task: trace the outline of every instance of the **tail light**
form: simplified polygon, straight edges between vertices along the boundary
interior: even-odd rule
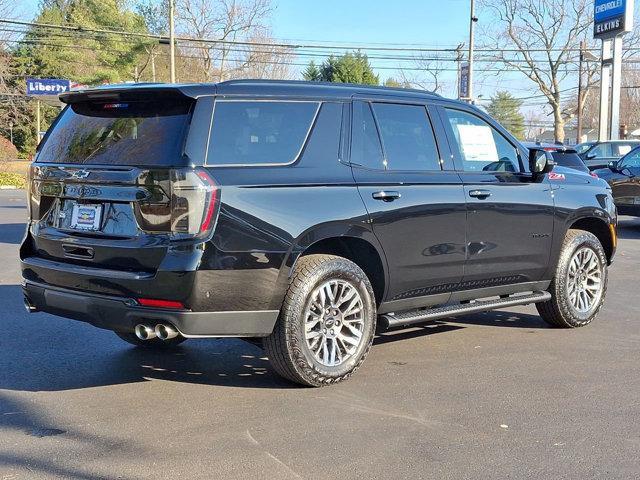
[[[171,212],[170,229],[173,234],[187,236],[197,236],[206,234],[213,225],[213,215],[217,206],[218,190],[212,178],[203,170],[171,170]]]
[[[169,171],[147,172],[140,182],[152,192],[152,198],[137,203],[136,214],[140,227],[143,231],[154,233],[168,233],[175,239],[182,239],[203,237],[209,234],[214,226],[219,204],[220,192],[215,182],[204,169],[174,169]]]
[[[590,172],[590,176],[592,176],[592,177],[597,179],[598,178],[600,177],[595,173],[594,172]]]

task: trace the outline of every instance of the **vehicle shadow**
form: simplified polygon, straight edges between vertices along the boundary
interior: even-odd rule
[[[621,239],[640,239],[640,218],[624,216],[619,218],[618,229],[618,237]]]
[[[0,229],[0,243],[15,244],[19,244],[22,240],[25,234],[26,224],[24,223],[16,223],[14,224],[2,224],[2,227]]]
[[[462,324],[482,326],[504,327],[513,328],[540,329],[544,329],[551,328],[539,315],[501,310],[492,311],[453,318],[449,321],[455,324]]]
[[[298,386],[279,377],[273,372],[263,349],[238,339],[193,339],[170,351],[155,351],[131,346],[116,337],[112,332],[98,329],[86,324],[42,313],[28,315],[22,308],[20,286],[3,284],[0,288],[0,298],[6,299],[3,334],[0,338],[0,390],[27,391],[58,391],[142,382],[157,379],[179,382],[234,387],[281,389],[292,389]],[[547,328],[538,316],[504,311],[496,311],[443,321],[437,321],[414,327],[377,333],[373,346],[414,338],[449,332],[464,328],[464,324],[525,328]]]

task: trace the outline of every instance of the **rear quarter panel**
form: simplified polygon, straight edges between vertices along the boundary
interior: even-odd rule
[[[194,290],[192,304],[196,310],[218,311],[279,309],[285,294],[291,269],[296,259],[309,245],[328,237],[351,236],[367,239],[382,252],[368,226],[368,216],[355,184],[350,167],[339,161],[342,111],[342,103],[324,103],[300,159],[291,165],[260,167],[221,167],[209,166],[209,172],[220,186],[221,198],[220,213],[213,238],[206,243]]]

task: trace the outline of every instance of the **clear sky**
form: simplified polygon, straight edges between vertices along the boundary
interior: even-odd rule
[[[271,22],[273,36],[282,40],[304,40],[322,42],[334,42],[338,44],[378,43],[389,46],[396,44],[415,44],[422,47],[453,47],[468,40],[470,0],[405,0],[398,2],[375,0],[322,0],[318,1],[298,0],[271,0],[275,9]],[[529,85],[520,78],[513,76],[501,79],[482,77],[478,75],[476,93],[487,97],[493,94],[497,88],[511,88],[516,96],[525,96],[531,92]],[[370,58],[382,81],[390,76],[398,77],[397,66],[412,67],[412,63]],[[451,71],[440,74],[445,84],[442,93],[448,96],[455,95],[456,72]],[[23,0],[21,17],[31,20],[37,9],[38,0]],[[411,55],[406,53],[381,53],[369,53],[377,56],[401,55]],[[451,62],[441,65],[449,69],[455,69],[455,63]],[[306,63],[310,58],[297,58],[296,63]],[[420,72],[407,72],[419,80]],[[480,23],[491,20],[480,17]]]

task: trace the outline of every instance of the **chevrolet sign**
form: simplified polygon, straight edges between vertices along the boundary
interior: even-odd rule
[[[622,33],[626,33],[632,30],[633,26],[633,14],[634,0],[595,0],[594,7],[594,38],[610,38]]]

